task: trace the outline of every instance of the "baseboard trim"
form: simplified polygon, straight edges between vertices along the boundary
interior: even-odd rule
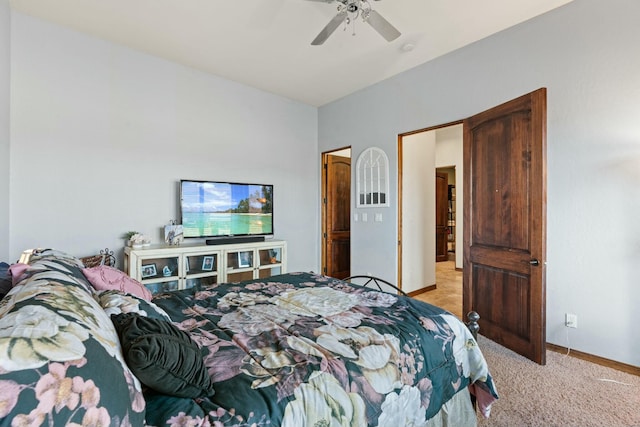
[[[427,292],[435,290],[437,288],[436,284],[434,284],[424,288],[410,292],[407,295],[411,297]]]
[[[640,376],[640,367],[635,366],[615,361],[576,350],[553,344],[547,342],[546,346],[547,350],[565,354],[569,351],[569,356],[588,361],[596,364],[614,369],[637,376]]]

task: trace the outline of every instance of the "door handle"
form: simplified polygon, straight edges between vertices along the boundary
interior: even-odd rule
[[[539,260],[537,259],[533,259],[529,261],[530,265],[535,266],[539,266],[540,264]]]

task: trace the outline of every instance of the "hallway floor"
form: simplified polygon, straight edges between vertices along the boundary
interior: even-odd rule
[[[451,312],[458,317],[462,319],[462,271],[456,271],[454,261],[436,262],[436,289],[432,291],[428,291],[415,296],[414,298],[440,307]]]

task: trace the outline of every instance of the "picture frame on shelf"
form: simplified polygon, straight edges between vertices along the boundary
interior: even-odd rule
[[[204,255],[201,269],[204,271],[212,271],[214,266],[214,256],[205,256]]]
[[[169,245],[180,245],[183,241],[184,234],[183,233],[183,225],[176,224],[172,221],[172,223],[164,226],[164,235],[165,243]]]
[[[241,268],[247,268],[251,266],[251,261],[250,257],[251,253],[252,252],[246,251],[242,252],[238,252],[238,267]]]
[[[141,267],[141,275],[142,279],[152,277],[157,275],[156,263],[151,263],[153,264],[149,264],[143,265]]]

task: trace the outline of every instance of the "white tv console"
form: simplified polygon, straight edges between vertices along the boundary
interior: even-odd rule
[[[231,282],[269,277],[273,275],[286,273],[286,241],[271,239],[259,242],[213,245],[198,244],[164,245],[153,245],[147,248],[135,249],[125,246],[124,255],[124,266],[126,274],[142,283],[153,293],[193,287],[197,284],[207,285],[216,283]]]

